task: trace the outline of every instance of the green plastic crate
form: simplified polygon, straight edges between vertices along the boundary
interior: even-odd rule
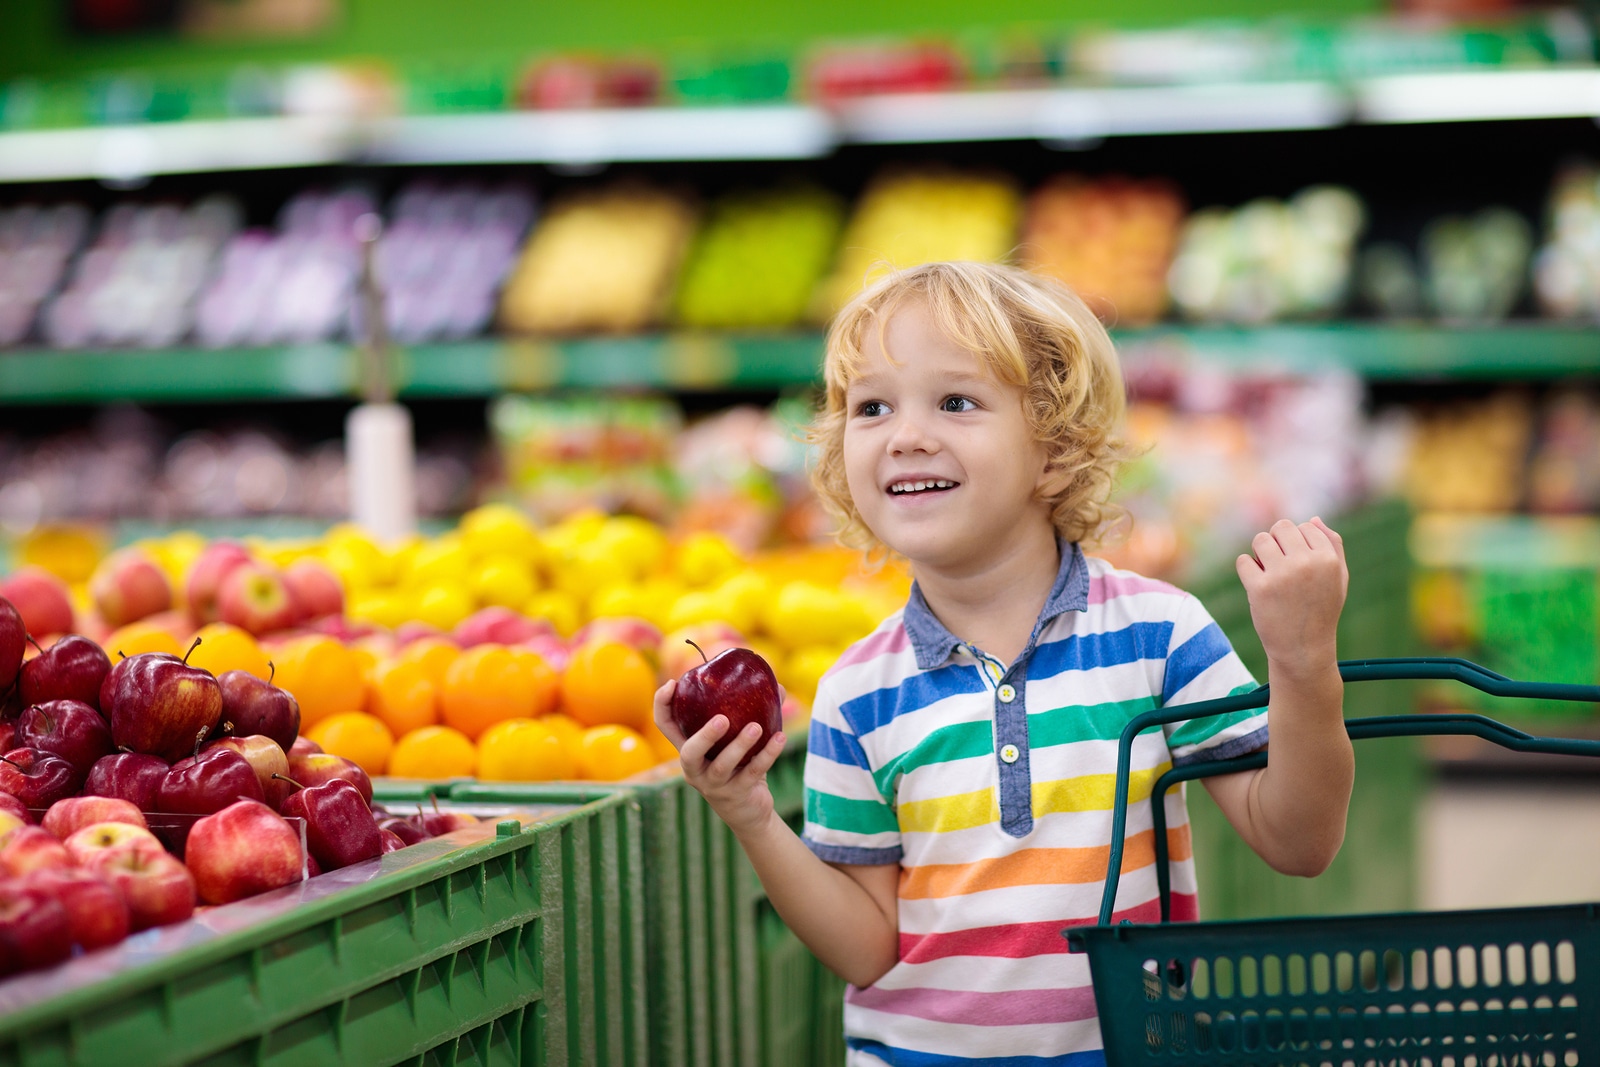
[[[191,922],[145,932],[111,949],[0,984],[0,1064],[5,1067],[211,1065],[379,1067],[392,1064],[645,1064],[642,813],[630,797],[618,794],[576,806],[539,810],[520,829],[515,819],[459,831],[299,885],[204,913]]]

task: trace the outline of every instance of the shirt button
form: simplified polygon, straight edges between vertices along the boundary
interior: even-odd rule
[[[1014,764],[1020,756],[1020,751],[1016,745],[1012,744],[1006,744],[1000,751],[1000,756],[1003,762],[1007,764]]]
[[[999,687],[997,694],[1001,702],[1009,704],[1015,699],[1016,691],[1011,684],[1006,684]]]

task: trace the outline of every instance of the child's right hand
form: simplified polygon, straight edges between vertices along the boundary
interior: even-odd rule
[[[775,808],[765,775],[782,752],[786,738],[782,731],[773,736],[742,770],[738,765],[760,740],[761,726],[752,722],[712,760],[707,761],[706,754],[727,732],[731,723],[725,715],[716,715],[691,737],[685,738],[669,714],[677,680],[669,680],[655,692],[653,713],[656,725],[679,751],[682,770],[687,781],[706,799],[716,813],[738,836],[757,831],[767,824]]]

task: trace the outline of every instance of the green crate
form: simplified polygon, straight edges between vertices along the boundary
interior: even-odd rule
[[[1426,765],[1415,737],[1370,741],[1362,748],[1343,849],[1329,870],[1313,880],[1274,873],[1239,837],[1202,787],[1187,792],[1200,901],[1205,917],[1214,919],[1406,910],[1415,905],[1415,814],[1427,782]],[[1339,656],[1344,659],[1408,656],[1417,649],[1410,617],[1409,510],[1399,503],[1386,502],[1367,506],[1335,522],[1344,540],[1351,578],[1339,632]],[[1258,680],[1266,681],[1265,657],[1251,622],[1247,598],[1231,565],[1187,587],[1201,599]],[[1348,689],[1345,710],[1351,716],[1401,714],[1414,709],[1415,683],[1387,683],[1383,686]]]
[[[824,969],[777,916],[730,830],[670,765],[624,783],[456,783],[449,792],[451,803],[569,803],[618,792],[634,797],[643,809],[648,892],[646,904],[651,1065],[802,1067],[842,1062],[842,1027],[835,1027],[831,1039],[839,1053],[813,1058],[819,1039],[818,1014],[840,1020],[840,1004],[816,1003],[820,992],[842,997],[842,984],[830,988],[817,974]],[[804,735],[797,733],[767,777],[778,813],[798,829],[802,818]]]
[[[209,1065],[380,1067],[395,1064],[645,1064],[642,821],[639,805],[619,794],[572,807],[543,809],[519,829],[515,819],[457,832],[284,890],[204,913],[191,922],[141,933],[118,946],[0,984],[0,1065],[22,1067]]]

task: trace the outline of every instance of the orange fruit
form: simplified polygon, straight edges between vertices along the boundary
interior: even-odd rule
[[[437,688],[442,686],[446,671],[461,653],[460,648],[448,639],[428,637],[417,640],[403,647],[396,656],[399,660],[418,664],[422,667]]]
[[[375,776],[385,774],[395,744],[394,735],[378,717],[357,711],[347,711],[334,714],[321,720],[305,734],[308,738],[322,747],[323,751],[352,760],[370,775]]]
[[[409,731],[399,738],[389,758],[387,774],[402,777],[439,779],[473,776],[477,765],[477,747],[462,733],[449,727],[430,725]]]
[[[272,672],[267,654],[252,635],[239,627],[215,621],[202,627],[194,635],[201,643],[188,655],[188,665],[204,669],[216,676],[230,670],[243,670],[264,680],[268,679]]]
[[[605,724],[593,727],[586,731],[580,743],[578,762],[583,777],[603,781],[617,781],[649,769],[661,762],[647,741],[637,732],[627,727],[615,724]]]
[[[145,652],[162,652],[183,657],[186,647],[167,630],[144,621],[136,621],[113,631],[101,645],[113,661]]]
[[[678,750],[662,731],[656,725],[653,719],[640,731],[659,761],[675,760],[679,758]]]
[[[566,714],[555,712],[538,719],[556,734],[576,759],[576,755],[586,728]]]
[[[365,706],[366,683],[363,675],[361,659],[331,636],[311,635],[288,641],[275,652],[273,661],[277,667],[275,684],[291,693],[300,705],[302,732],[309,736],[309,728],[334,714],[357,711]]]
[[[542,721],[526,718],[513,718],[493,725],[484,732],[478,743],[478,778],[491,781],[540,781],[574,778],[577,772],[577,759],[554,730]]]
[[[423,666],[416,662],[392,659],[378,662],[369,676],[366,710],[384,721],[397,736],[403,736],[421,728],[435,725],[438,721],[437,687]]]
[[[583,645],[573,655],[562,678],[561,690],[563,710],[582,725],[591,727],[613,722],[640,729],[651,721],[654,692],[657,687],[656,674],[642,654],[632,647],[611,641],[598,641]]]
[[[474,739],[495,723],[514,718],[532,718],[552,710],[559,695],[559,681],[553,669],[538,655],[527,650],[486,643],[461,653],[448,669],[439,692],[439,706],[443,722]]]

